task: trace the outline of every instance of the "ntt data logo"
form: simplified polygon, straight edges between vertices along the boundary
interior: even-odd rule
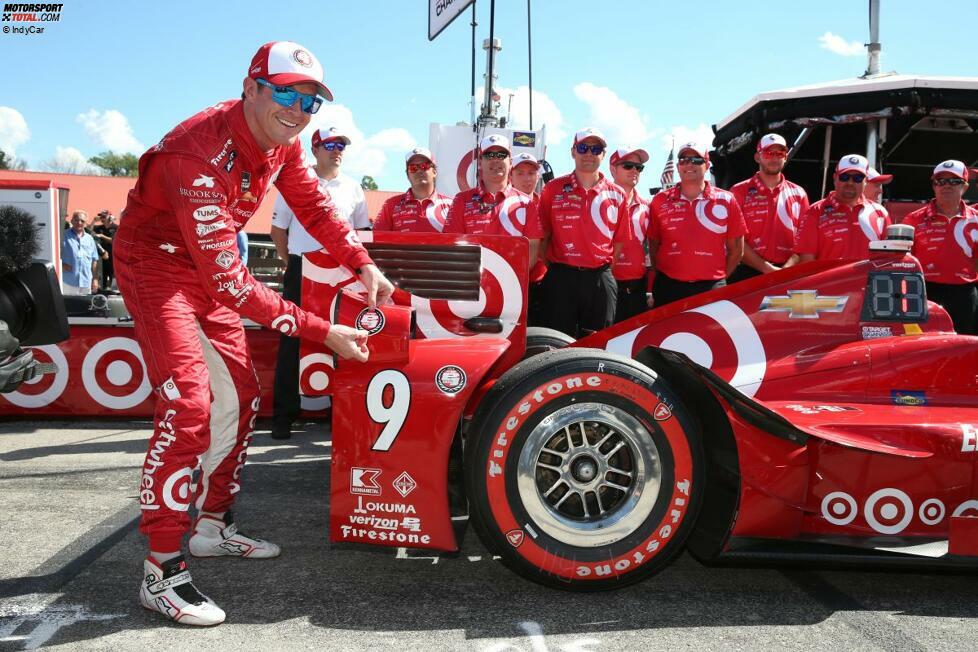
[[[2,30],[3,34],[44,34],[44,26],[37,23],[48,23],[59,22],[64,4],[35,4],[5,3],[0,21],[4,23]],[[12,26],[5,23],[17,23]]]

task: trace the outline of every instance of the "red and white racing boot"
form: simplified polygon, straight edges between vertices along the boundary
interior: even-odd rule
[[[200,515],[195,524],[194,531],[189,541],[189,549],[191,554],[196,557],[231,556],[259,559],[276,557],[281,553],[279,545],[250,537],[238,531],[237,526],[233,521],[233,513],[229,510],[224,516],[223,520],[209,515]]]
[[[225,612],[195,587],[182,555],[161,563],[148,556],[144,561],[144,576],[139,593],[140,604],[147,609],[160,612],[177,623],[198,626],[210,626],[222,623],[225,619]]]

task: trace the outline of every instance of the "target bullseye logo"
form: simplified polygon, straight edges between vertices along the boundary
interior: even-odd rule
[[[177,471],[170,475],[164,483],[162,491],[162,496],[164,504],[170,509],[176,511],[188,511],[191,500],[192,468],[185,468]]]
[[[289,314],[283,314],[275,318],[271,323],[271,327],[276,330],[287,336],[291,336],[297,329],[297,324],[295,318]]]
[[[864,507],[864,516],[868,524],[876,531],[882,534],[896,534],[902,532],[910,523],[914,514],[913,505],[908,495],[899,489],[885,488],[875,492],[868,498]]]
[[[333,356],[325,353],[314,353],[302,357],[299,366],[300,388],[302,394],[316,395],[325,393],[329,387],[334,367]]]
[[[792,233],[796,233],[796,225],[800,216],[801,208],[801,200],[804,195],[804,190],[799,187],[789,187],[784,189],[779,193],[776,210],[776,215],[783,226]]]
[[[719,234],[725,234],[727,231],[727,221],[729,213],[726,206],[714,200],[704,199],[697,201],[694,210],[695,216],[700,224],[710,231]]]
[[[592,221],[598,231],[603,237],[610,238],[612,235],[611,227],[617,224],[619,206],[624,199],[623,194],[615,190],[603,190],[596,195],[592,201],[590,210]]]
[[[385,327],[385,317],[382,311],[376,308],[364,308],[358,315],[355,322],[356,328],[367,331],[371,335],[378,333]]]
[[[937,499],[932,498],[925,501],[920,505],[918,516],[923,523],[927,525],[935,525],[944,519],[946,512],[946,508],[943,502]]]
[[[110,337],[96,343],[86,355],[82,365],[81,373],[84,386],[89,395],[100,404],[111,409],[122,410],[133,408],[146,400],[152,390],[140,348],[134,340],[126,337]],[[129,388],[135,383],[135,388]]]
[[[450,200],[444,200],[436,197],[428,205],[425,209],[425,216],[432,228],[438,232],[442,232],[444,227],[451,204]]]
[[[21,385],[17,391],[0,395],[12,404],[24,408],[41,408],[51,404],[61,396],[67,385],[69,373],[67,360],[65,355],[57,345],[45,345],[31,348],[35,359],[39,362],[53,362],[57,367],[57,372],[49,375],[37,376]]]
[[[848,525],[853,522],[859,512],[856,500],[850,495],[844,492],[838,491],[826,495],[823,499],[821,506],[821,511],[824,518],[832,524],[842,526]]]

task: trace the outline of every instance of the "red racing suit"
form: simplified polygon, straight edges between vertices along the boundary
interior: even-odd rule
[[[118,285],[131,315],[151,384],[158,394],[154,428],[140,482],[141,529],[155,552],[175,552],[189,525],[187,510],[195,497],[198,510],[217,513],[226,511],[234,501],[258,409],[259,385],[250,359],[240,315],[287,334],[323,342],[330,323],[295,306],[253,278],[240,259],[235,236],[257,209],[273,181],[308,232],[350,267],[358,268],[372,261],[347,224],[337,216],[327,192],[320,190],[314,170],[307,167],[299,141],[265,152],[258,147],[245,120],[242,101],[236,99],[208,108],[180,124],[140,158],[138,183],[130,193],[115,240],[114,254]],[[191,485],[194,470],[200,467],[199,487]]]

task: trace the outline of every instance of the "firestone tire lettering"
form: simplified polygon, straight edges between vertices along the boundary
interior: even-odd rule
[[[467,487],[474,525],[486,545],[514,571],[541,584],[575,590],[597,590],[635,583],[663,569],[680,553],[699,510],[703,468],[700,434],[687,411],[662,378],[656,379],[647,368],[633,361],[584,349],[566,349],[540,355],[525,361],[502,377],[484,399],[470,429],[471,445],[466,449]],[[598,413],[630,414],[641,424],[636,437],[650,436],[662,466],[657,489],[651,472],[636,493],[652,493],[653,503],[632,512],[639,517],[611,537],[598,530],[596,537],[572,525],[581,536],[562,536],[552,519],[535,520],[541,512],[526,491],[525,455],[532,435],[543,430],[545,439],[559,434],[545,434],[550,425],[588,405],[597,406]],[[656,422],[651,413],[661,401],[673,405],[673,418]],[[609,513],[622,514],[611,507]]]

